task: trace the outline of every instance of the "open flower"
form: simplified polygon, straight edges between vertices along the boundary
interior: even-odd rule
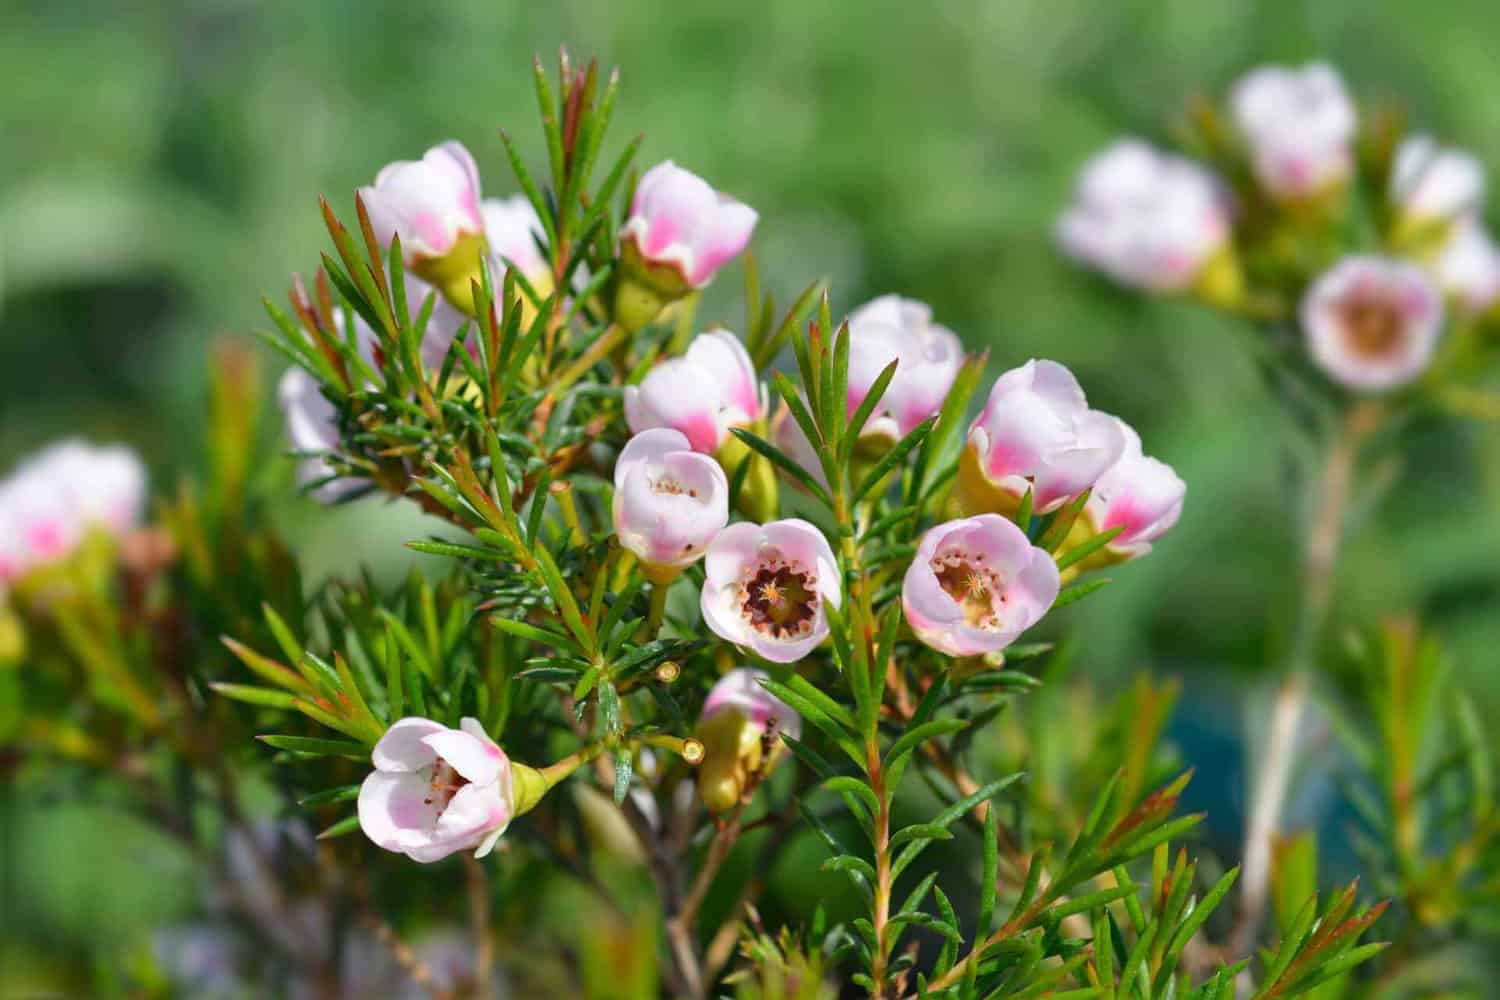
[[[960,497],[966,513],[1015,512],[1028,489],[1033,493],[1033,511],[1048,514],[1086,490],[1121,454],[1126,444],[1114,417],[1089,408],[1081,387],[1068,369],[1056,362],[1032,360],[1001,375],[992,388],[983,411],[970,427],[967,444],[961,458],[959,482]]]
[[[669,160],[654,166],[643,175],[635,191],[629,217],[620,232],[622,246],[627,248],[627,258],[636,261],[654,285],[680,291],[706,286],[720,267],[744,251],[759,217],[754,210],[731,197],[714,190],[706,181]]]
[[[134,452],[122,446],[95,446],[74,438],[55,443],[23,461],[12,475],[0,483],[0,587],[17,579],[33,568],[54,564],[68,558],[93,529],[118,538],[135,528],[142,518],[146,493],[146,469]]]
[[[1140,437],[1131,426],[1115,418],[1126,445],[1120,458],[1095,481],[1082,516],[1097,533],[1119,528],[1120,532],[1104,549],[1113,560],[1125,560],[1149,553],[1153,543],[1176,524],[1181,514],[1186,485],[1169,465],[1144,454]]]
[[[764,391],[756,379],[755,367],[737,336],[727,330],[717,329],[696,336],[683,357],[665,360],[650,371],[640,385],[625,388],[624,405],[627,421],[633,434],[655,427],[670,427],[686,436],[694,450],[713,455],[725,444],[731,427],[744,427],[764,418],[766,410]]]
[[[786,519],[763,525],[739,522],[721,531],[710,546],[705,564],[706,580],[700,601],[705,624],[721,638],[748,648],[771,662],[790,663],[805,657],[828,633],[824,602],[838,608],[841,600],[839,573],[828,540],[812,525],[801,519]]]
[[[1408,225],[1439,225],[1453,220],[1477,208],[1483,200],[1485,185],[1483,166],[1475,156],[1463,150],[1441,147],[1430,135],[1418,134],[1403,140],[1394,154],[1389,194],[1390,199]]]
[[[1485,312],[1500,301],[1500,249],[1481,221],[1471,216],[1460,221],[1440,253],[1435,268],[1438,279],[1444,290],[1456,299],[1458,306],[1463,312],[1471,315]]]
[[[476,857],[485,857],[506,829],[515,813],[511,762],[497,744],[490,739],[476,719],[464,718],[456,730],[424,718],[410,717],[395,722],[373,748],[372,759],[376,769],[362,783],[357,801],[361,829],[376,845],[426,864],[460,851],[474,848]]]
[[[938,525],[925,533],[903,581],[902,600],[907,619],[917,637],[928,646],[953,656],[979,655],[1001,650],[1045,615],[1059,592],[1059,572],[1049,552],[1033,546],[1022,531],[1008,519],[991,513]]]
[[[1351,147],[1357,124],[1357,112],[1336,70],[1324,63],[1313,63],[1301,68],[1266,66],[1252,70],[1235,84],[1230,101],[1235,122],[1249,146],[1254,172],[1262,187],[1275,198],[1283,200],[1309,199],[1347,181],[1353,165]]]
[[[782,750],[779,739],[770,744],[768,759],[766,733],[773,731],[797,738],[801,736],[801,720],[798,714],[760,683],[769,676],[763,671],[739,667],[724,675],[714,686],[704,704],[694,735],[704,745],[704,756],[698,768],[697,780],[700,797],[710,811],[723,812],[737,805],[757,775],[768,773]]]
[[[394,235],[399,234],[408,265],[415,264],[424,259],[443,258],[452,253],[464,237],[478,237],[486,231],[480,204],[480,184],[477,166],[467,149],[458,141],[447,141],[428,150],[420,161],[393,161],[378,172],[374,184],[359,189],[378,240],[388,245]]]
[[[951,330],[933,323],[931,309],[922,302],[887,294],[860,307],[849,315],[849,344],[848,411],[851,416],[862,404],[880,373],[894,360],[899,364],[874,413],[859,434],[899,439],[939,411],[956,378],[964,356],[961,343]]]
[[[1063,250],[1084,264],[1096,268],[1122,284],[1157,291],[1183,291],[1197,283],[1214,257],[1226,248],[1230,230],[1227,204],[1213,176],[1189,160],[1159,152],[1141,140],[1121,140],[1093,158],[1082,171],[1073,203],[1059,221],[1057,235]]]
[[[617,460],[614,477],[613,521],[621,543],[650,568],[674,571],[703,557],[712,539],[727,525],[729,483],[715,459],[692,450],[684,434],[667,428],[653,428],[632,436]]]
[[[1410,382],[1427,369],[1441,331],[1443,313],[1440,293],[1425,273],[1414,264],[1373,256],[1354,256],[1345,259],[1316,280],[1305,295],[1299,312],[1311,357],[1331,379],[1353,390],[1386,391]]]

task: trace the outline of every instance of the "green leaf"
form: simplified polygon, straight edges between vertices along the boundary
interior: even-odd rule
[[[351,741],[272,734],[258,736],[257,739],[273,748],[310,756],[336,756],[365,762],[369,761],[369,750],[366,745]]]
[[[805,470],[796,462],[767,441],[743,428],[736,427],[730,429],[733,434],[754,451],[763,456],[794,479],[826,507],[832,507],[832,501],[826,490]]]
[[[260,687],[219,682],[211,682],[209,686],[216,692],[228,698],[250,704],[281,709],[293,708],[297,699],[295,695],[282,691]]]

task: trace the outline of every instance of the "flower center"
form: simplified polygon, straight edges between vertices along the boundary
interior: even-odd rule
[[[1385,296],[1365,294],[1353,296],[1339,307],[1339,317],[1348,345],[1357,354],[1363,357],[1376,359],[1388,356],[1398,348],[1403,338],[1405,323],[1399,304]]]
[[[652,486],[653,492],[659,495],[687,496],[693,499],[698,499],[698,491],[694,488],[686,486],[669,477],[664,476],[653,481]]]
[[[948,553],[936,557],[931,564],[940,586],[958,605],[962,612],[965,624],[974,628],[993,629],[999,626],[997,602],[1001,605],[1008,600],[997,572],[982,565],[983,557],[972,557],[959,553]]]
[[[742,611],[752,626],[777,638],[807,634],[810,630],[819,601],[811,574],[799,565],[777,561],[762,564],[743,586],[741,595]]]
[[[469,783],[467,779],[458,774],[446,761],[439,760],[432,769],[429,781],[429,793],[424,799],[424,804],[437,806],[440,812],[446,809],[452,799],[460,789]]]

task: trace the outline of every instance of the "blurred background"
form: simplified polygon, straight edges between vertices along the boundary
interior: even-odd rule
[[[1182,678],[1186,693],[1169,732],[1200,773],[1194,805],[1212,809],[1210,837],[1232,848],[1241,820],[1243,740],[1255,735],[1265,672],[1287,645],[1296,595],[1295,496],[1278,412],[1227,321],[1190,305],[1137,300],[1069,267],[1054,250],[1050,229],[1082,160],[1121,131],[1163,139],[1192,93],[1218,93],[1255,63],[1329,58],[1361,98],[1402,96],[1415,122],[1500,164],[1500,24],[1486,0],[1379,5],[1350,0],[1254,3],[904,0],[719,2],[250,3],[245,0],[131,4],[11,0],[0,11],[0,471],[60,434],[126,441],[145,454],[163,489],[196,459],[213,340],[267,326],[259,296],[280,297],[293,270],[311,271],[326,243],[315,200],[323,192],[343,213],[381,165],[457,137],[479,157],[487,195],[512,192],[496,128],[512,129],[540,160],[528,60],[561,44],[623,70],[613,145],[644,131],[643,165],[672,157],[761,211],[755,254],[783,301],[814,276],[827,276],[839,311],[887,291],[922,299],[973,348],[989,348],[995,372],[1039,355],[1071,365],[1098,407],[1124,415],[1190,485],[1184,522],[1151,559],[1119,570],[1116,585],[1067,614],[1082,642],[1076,669],[1110,683],[1142,669]],[[1371,510],[1338,580],[1335,626],[1414,609],[1445,638],[1467,681],[1490,710],[1499,707],[1500,429],[1432,416],[1408,431],[1419,438],[1387,499]],[[97,879],[85,855],[129,853],[138,831],[113,823],[104,804],[40,809],[5,792],[0,802],[0,937],[98,944],[191,906],[192,890],[146,865],[135,878]],[[419,514],[375,502],[327,512],[293,493],[276,426],[264,427],[265,478],[281,526],[307,560],[309,578],[368,565],[395,575],[414,557],[389,542],[428,531]],[[1307,780],[1294,810],[1338,841],[1339,809],[1332,781]],[[709,292],[700,317],[740,326],[736,268]],[[266,350],[268,395],[279,363]]]

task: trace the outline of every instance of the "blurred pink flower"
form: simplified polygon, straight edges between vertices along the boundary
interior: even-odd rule
[[[1452,220],[1478,209],[1484,200],[1485,186],[1484,167],[1477,158],[1467,151],[1439,146],[1430,135],[1418,134],[1404,139],[1395,151],[1390,182],[1390,199],[1405,217],[1418,223],[1441,223]]]
[[[1350,389],[1376,392],[1395,388],[1416,379],[1429,365],[1442,328],[1443,312],[1441,295],[1424,271],[1410,263],[1373,256],[1349,256],[1318,278],[1306,293],[1299,311],[1310,354],[1318,366],[1332,379]]]
[[[755,727],[756,733],[764,733],[773,722],[779,732],[785,733],[795,739],[801,736],[801,719],[799,714],[765,688],[760,682],[770,676],[764,671],[748,668],[738,668],[728,672],[715,683],[704,704],[699,719],[700,725],[725,712],[736,712]]]
[[[864,401],[877,377],[893,360],[899,362],[891,382],[861,434],[899,439],[940,410],[964,359],[963,347],[954,332],[932,322],[932,310],[922,302],[887,294],[860,307],[849,315],[850,354],[847,406],[851,417]]]
[[[1326,63],[1312,63],[1300,68],[1265,66],[1254,69],[1241,78],[1232,90],[1230,105],[1237,127],[1249,146],[1253,169],[1262,187],[1277,199],[1300,199],[1314,196],[1348,179],[1353,165],[1352,144],[1357,126],[1357,112],[1338,73]]]
[[[1170,465],[1144,454],[1139,434],[1123,421],[1115,418],[1125,443],[1121,456],[1094,484],[1083,513],[1097,533],[1120,527],[1122,531],[1105,548],[1117,558],[1128,559],[1149,553],[1153,543],[1176,524],[1181,514],[1186,486]]]

